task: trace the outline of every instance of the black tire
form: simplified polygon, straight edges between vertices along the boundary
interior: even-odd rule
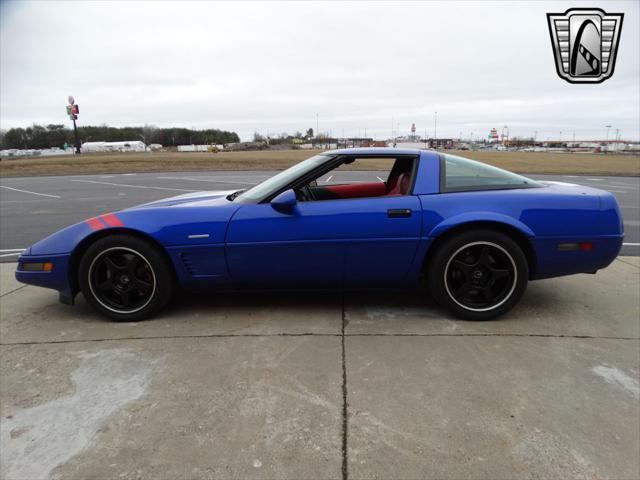
[[[437,249],[426,267],[429,290],[434,299],[457,317],[468,320],[489,320],[504,314],[516,305],[526,289],[529,275],[528,262],[522,250],[515,241],[506,235],[494,230],[483,229],[467,231],[447,238]]]
[[[121,321],[137,321],[155,316],[171,299],[175,289],[174,273],[172,267],[161,251],[153,244],[135,236],[124,234],[115,234],[100,239],[90,245],[81,259],[78,272],[79,286],[86,300],[98,311],[112,320]]]

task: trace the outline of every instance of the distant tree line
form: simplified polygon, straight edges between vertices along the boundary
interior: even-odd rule
[[[106,125],[99,126],[84,126],[78,127],[79,140],[83,143],[89,141],[129,141],[142,140],[147,144],[160,144],[164,146],[173,146],[191,144],[225,144],[239,142],[239,137],[237,133],[215,129],[195,130],[184,128],[160,128],[148,125],[140,127],[110,127]],[[54,147],[61,147],[65,144],[74,145],[74,135],[73,130],[61,124],[50,124],[45,126],[35,125],[25,128],[14,128],[0,132],[0,149],[42,149]]]

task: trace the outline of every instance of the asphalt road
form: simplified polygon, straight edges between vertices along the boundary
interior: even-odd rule
[[[221,172],[189,172],[110,174],[98,175],[7,178],[0,180],[0,261],[16,261],[19,251],[61,228],[99,214],[179,194],[203,190],[229,190],[249,187],[273,175],[273,171],[225,171]],[[617,198],[623,213],[626,235],[622,255],[640,255],[640,177],[606,177],[571,175],[529,175],[535,179],[561,181],[591,186],[612,192]],[[320,182],[337,183],[348,181],[377,181],[378,172],[346,171],[324,178]]]

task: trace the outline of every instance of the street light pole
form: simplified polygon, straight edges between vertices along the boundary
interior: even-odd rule
[[[434,143],[436,146],[437,149],[437,111],[435,111],[434,120]]]
[[[611,125],[606,125],[607,132],[606,133],[606,137],[605,146],[608,147],[608,143],[609,131],[611,127]],[[604,153],[606,153],[608,148],[605,148]]]

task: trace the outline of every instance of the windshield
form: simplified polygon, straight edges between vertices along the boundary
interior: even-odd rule
[[[233,200],[244,203],[252,203],[260,201],[277,191],[295,179],[311,171],[332,157],[325,155],[316,155],[293,166],[283,171],[246,191],[243,192]]]

